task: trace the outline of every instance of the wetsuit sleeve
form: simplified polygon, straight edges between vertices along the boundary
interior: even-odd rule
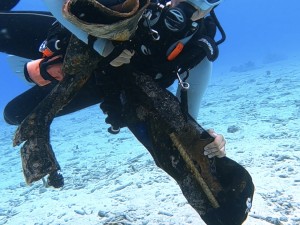
[[[25,58],[36,59],[41,57],[41,53],[39,51],[39,47],[44,40],[47,36],[48,31],[55,19],[49,12],[25,11],[13,11],[11,12],[0,12],[0,51],[5,53],[14,55]]]
[[[8,11],[10,10],[18,4],[20,0],[1,0],[0,3],[0,11]]]

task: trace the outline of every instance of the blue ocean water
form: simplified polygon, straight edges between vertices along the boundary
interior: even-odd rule
[[[220,48],[220,56],[217,62],[217,66],[230,66],[243,63],[246,61],[250,60],[258,64],[263,62],[267,58],[273,55],[275,60],[276,56],[289,57],[299,53],[300,44],[299,43],[300,38],[299,23],[300,15],[299,17],[298,10],[300,7],[300,2],[295,0],[289,1],[289,5],[278,1],[274,1],[268,0],[264,1],[254,0],[245,0],[238,2],[231,0],[224,0],[223,5],[221,5],[217,11],[218,13],[219,19],[227,34],[227,40]]]
[[[294,108],[289,108],[290,113],[279,115],[275,109],[284,109],[290,105],[289,101],[299,104],[295,87],[290,84],[300,79],[299,73],[292,72],[297,70],[297,64],[292,64],[291,68],[287,74],[280,67],[280,63],[295,56],[299,58],[300,46],[298,42],[300,40],[299,17],[300,1],[293,0],[284,5],[281,1],[274,1],[244,0],[239,2],[231,0],[225,0],[216,10],[217,15],[227,35],[227,41],[220,46],[220,56],[214,64],[213,77],[219,78],[226,73],[221,86],[215,83],[210,87],[213,94],[203,102],[210,109],[203,112],[203,118],[210,118],[202,123],[225,132],[227,127],[237,127],[240,131],[238,138],[229,132],[225,134],[232,147],[228,151],[229,156],[238,158],[241,163],[249,168],[255,178],[259,193],[269,205],[277,203],[273,213],[267,215],[274,216],[272,223],[276,225],[275,211],[293,217],[286,224],[299,224],[297,213],[300,207],[299,202],[294,203],[292,199],[300,199],[286,190],[295,190],[299,181],[293,164],[299,152],[298,136],[294,132],[299,125],[296,120],[300,115],[300,111]],[[57,119],[54,125],[52,141],[61,164],[69,172],[68,183],[64,192],[47,191],[38,184],[32,187],[26,187],[20,170],[14,168],[20,168],[19,155],[11,152],[11,148],[4,146],[4,157],[9,157],[13,167],[6,160],[2,170],[15,177],[7,180],[8,185],[3,192],[12,198],[3,205],[9,205],[8,209],[0,207],[1,224],[14,224],[15,218],[24,215],[32,215],[32,220],[21,224],[76,224],[76,218],[83,224],[103,224],[80,220],[85,216],[96,214],[89,207],[96,197],[99,202],[102,192],[106,192],[99,187],[102,186],[110,188],[109,184],[125,186],[122,174],[131,173],[131,166],[120,171],[111,169],[109,164],[110,160],[121,167],[129,151],[134,157],[137,153],[146,154],[142,146],[132,144],[125,152],[121,147],[128,144],[124,141],[132,138],[128,132],[119,136],[111,136],[106,131],[106,126],[95,126],[99,121],[102,125],[104,118],[98,116],[99,109],[94,108],[86,114],[82,113]],[[7,64],[5,54],[0,54],[1,71],[0,82],[0,110],[4,107],[7,102],[28,88],[12,71]],[[152,176],[156,183],[167,183],[166,178],[162,178],[151,169],[156,167],[140,156],[144,159],[133,165],[143,172],[147,166],[150,176],[149,182],[141,182],[144,187],[149,183],[149,190],[157,190],[151,185]],[[15,10],[45,10],[41,1],[28,1],[22,0]],[[262,181],[267,180],[271,184],[274,171],[283,173],[280,177],[290,176],[295,181],[292,186],[288,181],[278,180],[275,187],[265,187]],[[248,147],[244,151],[241,147],[258,140],[254,138],[261,138],[261,145],[254,148],[266,149],[262,155]],[[158,192],[154,193],[159,202],[171,205],[175,203],[167,200],[173,199],[172,193],[178,193],[170,191],[168,197]],[[38,202],[38,198],[43,198],[52,205],[63,208],[52,213],[49,211],[49,205]],[[14,127],[8,132],[6,127],[4,135],[0,126],[2,144],[11,137]],[[121,195],[117,194],[109,197],[127,203],[128,199]],[[271,144],[263,145],[266,140],[276,143],[278,152],[272,152]],[[129,209],[125,212],[137,210],[145,211],[144,205],[139,209],[138,202],[134,202],[134,210]],[[165,221],[153,221],[147,224],[171,224]],[[78,196],[89,191],[85,202]],[[186,223],[180,223],[178,218],[173,219],[173,224],[193,224],[192,222]],[[264,221],[256,220],[251,225],[265,225]],[[292,151],[282,152],[288,148],[296,150],[294,158]],[[98,179],[99,174],[103,175],[109,181]],[[243,139],[249,132],[252,139],[247,140]],[[285,79],[287,75],[291,75],[291,82]],[[262,65],[272,65],[264,69],[260,69]],[[113,201],[111,212],[117,207]],[[257,121],[268,124],[257,126]],[[101,201],[98,209],[106,208],[103,205]],[[137,211],[135,218],[143,217]],[[96,149],[98,154],[88,153]],[[31,202],[30,211],[26,202]],[[286,162],[283,167],[278,165],[282,162]],[[65,206],[61,199],[67,199]],[[184,205],[184,201],[175,204]],[[283,215],[281,221],[287,221]],[[284,188],[284,183],[291,187]],[[221,101],[217,95],[222,94]],[[140,224],[141,219],[136,223],[128,224]],[[288,138],[291,142],[283,142]],[[269,174],[264,167],[270,169]],[[244,124],[239,124],[242,118]],[[167,189],[162,185],[161,190]],[[247,95],[255,97],[249,99]],[[134,153],[135,148],[140,149]],[[254,160],[259,165],[254,165]],[[159,213],[164,216],[164,211]],[[82,147],[86,151],[80,151]],[[140,193],[136,196],[144,196]],[[94,117],[88,121],[84,120]],[[286,66],[285,61],[282,65]]]

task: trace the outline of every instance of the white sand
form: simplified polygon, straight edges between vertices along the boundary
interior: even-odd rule
[[[51,129],[52,145],[65,176],[65,186],[61,191],[43,187],[42,182],[37,182],[30,186],[25,185],[22,173],[18,147],[13,148],[11,140],[16,127],[6,125],[1,119],[0,142],[2,154],[0,161],[1,180],[0,187],[0,224],[14,225],[31,224],[69,224],[73,225],[118,224],[197,224],[204,225],[200,217],[187,203],[175,182],[162,171],[156,167],[151,157],[141,144],[136,141],[126,128],[119,135],[111,135],[106,131],[107,125],[103,123],[104,117],[97,106],[70,115],[55,119]],[[256,189],[253,207],[245,225],[287,224],[292,225],[300,224],[300,147],[299,143],[300,135],[300,73],[299,60],[291,60],[265,65],[258,69],[240,73],[225,73],[213,79],[208,90],[199,115],[199,123],[206,128],[212,127],[227,138],[227,155],[246,167],[253,177]],[[226,128],[237,125],[238,131],[234,133],[228,133]]]

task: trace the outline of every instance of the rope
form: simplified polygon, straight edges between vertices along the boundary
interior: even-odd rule
[[[213,208],[219,208],[220,206],[213,194],[204,180],[191,159],[175,134],[176,133],[171,133],[170,136],[171,139],[175,145],[179,152],[182,157],[186,163],[187,166],[191,171],[195,177],[197,181],[201,187],[204,193],[207,197]]]

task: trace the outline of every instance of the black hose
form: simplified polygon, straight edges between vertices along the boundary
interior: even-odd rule
[[[217,46],[218,45],[222,43],[226,40],[226,36],[225,32],[217,18],[215,13],[214,10],[211,10],[210,14],[214,21],[221,34],[221,39],[217,41],[216,42]]]

